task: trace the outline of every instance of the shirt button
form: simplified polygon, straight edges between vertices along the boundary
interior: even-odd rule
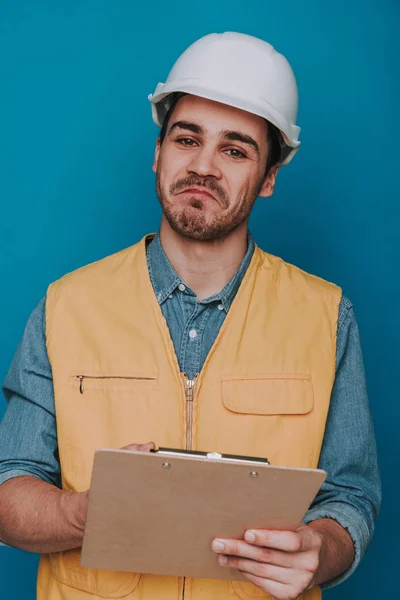
[[[184,284],[182,284],[182,283],[178,285],[178,289],[183,292],[183,290],[184,292],[186,288]]]
[[[221,304],[218,305],[218,310],[222,311],[224,308],[225,307]]]
[[[173,298],[173,294],[169,294],[171,295],[167,296],[171,299]]]
[[[194,329],[193,329],[189,331],[189,336],[191,339],[195,339],[197,336],[197,331]]]

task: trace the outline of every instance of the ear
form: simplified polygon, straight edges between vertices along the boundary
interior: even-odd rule
[[[160,138],[158,136],[156,143],[156,147],[155,151],[153,164],[152,166],[152,170],[156,173],[157,171],[159,159],[160,150],[161,146]]]
[[[280,164],[278,164],[273,167],[270,170],[263,183],[263,185],[259,193],[259,196],[264,197],[269,197],[273,194],[275,186],[277,174],[280,168]]]

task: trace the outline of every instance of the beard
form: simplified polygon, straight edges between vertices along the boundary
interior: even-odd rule
[[[160,168],[156,177],[156,191],[164,214],[171,228],[177,233],[185,237],[195,240],[207,242],[222,242],[249,217],[251,211],[262,187],[263,180],[246,192],[237,204],[231,211],[227,210],[230,205],[230,200],[225,192],[214,179],[207,178],[203,179],[193,176],[182,179],[170,185],[167,191],[160,181]],[[203,209],[205,202],[197,196],[190,198],[186,206],[176,206],[171,198],[180,191],[191,187],[201,187],[212,194],[222,209],[223,214],[207,217]]]

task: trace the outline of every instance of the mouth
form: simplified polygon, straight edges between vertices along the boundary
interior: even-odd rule
[[[203,188],[188,188],[179,193],[181,194],[190,194],[196,196],[209,197],[215,199],[214,196],[207,191]]]

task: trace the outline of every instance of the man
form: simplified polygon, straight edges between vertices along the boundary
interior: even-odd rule
[[[4,386],[9,405],[2,424],[0,448],[0,538],[8,544],[42,554],[38,579],[38,599],[129,598],[280,598],[320,598],[320,585],[333,586],[353,573],[369,543],[380,504],[380,486],[372,422],[369,411],[358,332],[352,306],[336,286],[305,273],[256,247],[248,231],[248,219],[257,196],[271,197],[280,165],[287,164],[298,149],[297,86],[287,60],[264,41],[237,33],[205,36],[187,49],[151,98],[154,121],[162,127],[154,158],[157,192],[163,211],[159,235],[149,236],[130,248],[77,271],[52,284],[29,321]],[[212,546],[220,565],[239,568],[249,583],[190,579],[92,570],[79,566],[94,450],[99,447],[130,447],[148,450],[155,445],[270,457],[271,463],[325,469],[329,475],[298,531],[247,531],[243,540],[213,540]]]

